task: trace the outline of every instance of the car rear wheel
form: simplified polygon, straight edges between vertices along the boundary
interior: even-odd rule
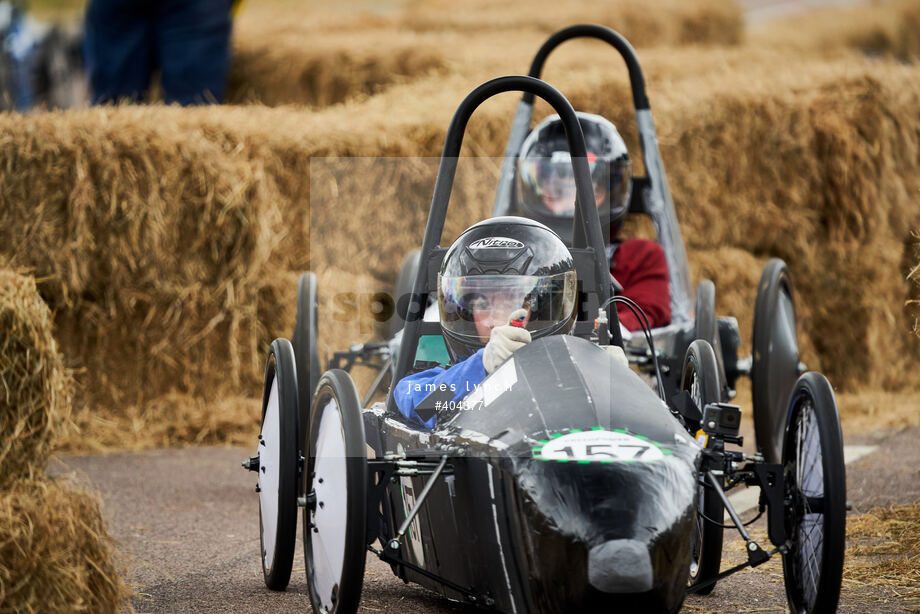
[[[405,325],[410,297],[420,264],[421,250],[415,249],[406,254],[403,260],[396,280],[392,297],[393,307],[391,318],[379,323],[379,335],[385,339],[390,339],[398,333]]]
[[[788,398],[799,374],[799,355],[796,332],[796,318],[791,283],[786,265],[781,259],[771,259],[764,268],[759,284],[755,304],[753,328],[752,400],[757,448],[763,453],[767,462],[778,463],[781,456]]]
[[[788,550],[783,556],[784,577],[789,606],[794,613],[811,613],[835,612],[839,600],[845,545],[846,487],[841,430],[833,391],[826,378],[818,373],[810,372],[801,376],[796,383],[789,403],[790,411],[784,438],[782,458],[786,494],[785,517]]]
[[[691,559],[688,585],[692,587],[703,584],[718,575],[721,562],[723,531],[721,525],[724,509],[718,494],[702,481],[702,472],[708,469],[705,456],[701,463],[697,497],[697,516],[691,534]],[[687,390],[701,412],[707,404],[718,402],[720,398],[721,384],[715,354],[710,344],[701,338],[692,342],[686,353],[681,380],[681,390]],[[715,582],[694,592],[701,594],[708,594],[715,588]]]
[[[725,373],[721,345],[721,339],[718,328],[715,305],[715,287],[713,282],[707,279],[700,282],[697,287],[697,293],[695,306],[694,339],[704,339],[712,346],[718,366],[718,372],[720,384],[725,385]],[[719,389],[720,398],[716,400],[724,400],[727,396],[727,391]]]

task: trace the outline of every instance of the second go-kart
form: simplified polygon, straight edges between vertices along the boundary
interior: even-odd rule
[[[622,56],[628,70],[645,177],[632,177],[629,213],[650,218],[667,260],[671,306],[671,324],[652,330],[664,384],[670,395],[680,389],[684,357],[693,339],[706,339],[714,349],[720,373],[719,400],[728,401],[734,396],[735,382],[739,376],[750,375],[753,386],[753,409],[758,449],[772,462],[778,462],[780,457],[787,399],[796,380],[806,369],[799,361],[792,287],[786,264],[774,258],[765,265],[758,288],[754,317],[752,356],[739,358],[740,334],[735,317],[716,317],[714,283],[703,279],[693,292],[682,235],[657,142],[655,127],[640,65],[632,45],[618,33],[604,26],[583,24],[565,28],[551,35],[538,50],[529,69],[529,76],[540,78],[549,55],[566,41],[582,38],[595,39],[609,44]],[[522,214],[516,194],[515,165],[531,126],[535,97],[526,92],[519,103],[511,127],[493,210],[493,216]],[[635,334],[626,337],[624,346],[632,363],[648,374],[655,368],[643,335]]]
[[[448,131],[396,361],[387,344],[367,344],[336,353],[328,370],[312,383],[317,362],[315,281],[309,273],[302,281],[295,345],[276,339],[267,362],[258,453],[243,464],[259,474],[261,557],[267,587],[280,591],[290,581],[297,510],[302,511],[307,583],[315,612],[355,612],[360,601],[365,559],[369,551],[391,565],[397,577],[426,586],[448,598],[511,614],[611,610],[676,612],[688,591],[703,592],[721,577],[782,555],[788,601],[796,612],[833,611],[838,600],[843,556],[845,490],[840,430],[832,389],[820,373],[799,376],[788,400],[779,463],[728,449],[739,442],[740,408],[720,402],[721,374],[712,346],[705,339],[693,340],[682,362],[680,392],[669,396],[661,383],[653,391],[625,361],[598,215],[593,200],[585,143],[573,108],[559,92],[536,78],[518,76],[497,78],[476,88],[459,106]],[[422,338],[441,336],[440,326],[421,317],[427,294],[437,290],[437,271],[446,251],[439,246],[464,131],[472,112],[489,96],[514,90],[542,97],[564,121],[577,187],[570,253],[583,291],[573,334],[540,338],[520,349],[459,404],[446,406],[436,390],[415,409],[436,417],[433,430],[411,425],[396,409],[392,389],[404,376],[425,367],[414,360]],[[761,489],[771,546],[752,540],[724,493],[742,484]],[[745,540],[746,562],[720,572],[722,508]],[[381,373],[362,401],[347,370],[357,363],[376,364]],[[392,381],[386,402],[369,403],[387,376]],[[718,550],[709,535],[718,528]]]

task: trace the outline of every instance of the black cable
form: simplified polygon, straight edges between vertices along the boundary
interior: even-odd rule
[[[667,402],[657,355],[654,347],[654,343],[649,322],[645,313],[639,305],[627,297],[620,295],[611,297],[599,308],[602,310],[612,303],[619,303],[625,305],[633,314],[639,322],[650,350],[652,356],[658,387],[659,395],[663,401]]]
[[[698,515],[708,522],[716,526],[720,527],[724,529],[732,529],[737,528],[734,524],[728,525],[722,523],[714,520],[705,515],[701,510],[697,510]],[[763,515],[764,511],[760,511],[752,520],[741,524],[744,528],[755,522]]]
[[[653,337],[651,333],[651,326],[644,311],[637,303],[625,296],[613,296],[609,301],[624,304],[634,314],[639,322],[648,343],[653,360],[659,390],[659,394],[663,401],[667,402],[666,395],[661,377],[660,368],[656,350],[655,352]]]
[[[714,525],[722,527],[724,529],[729,529],[736,528],[735,524],[727,525],[714,520],[705,515],[703,512],[698,509],[697,512],[702,518]],[[765,510],[760,510],[758,514],[751,520],[741,525],[744,527],[748,526],[759,519],[763,514]],[[712,486],[707,481],[698,481],[698,485],[712,490]]]

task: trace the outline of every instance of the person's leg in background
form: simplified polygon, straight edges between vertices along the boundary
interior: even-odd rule
[[[231,19],[231,0],[164,0],[158,4],[156,23],[156,47],[162,73],[162,84],[165,101],[169,103],[176,102],[185,105],[220,103],[224,100],[230,63]]]
[[[146,0],[90,0],[85,19],[84,48],[84,60],[89,79],[93,104],[124,100],[139,101],[149,87],[154,65],[153,31],[151,21],[155,1],[151,3]]]

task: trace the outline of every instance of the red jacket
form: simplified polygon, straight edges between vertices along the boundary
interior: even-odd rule
[[[622,295],[632,299],[643,309],[652,328],[667,325],[671,320],[668,270],[664,251],[658,243],[645,239],[627,239],[618,244],[611,259],[611,273],[623,288]],[[639,321],[626,306],[617,304],[617,312],[621,324],[631,331],[641,330]]]

